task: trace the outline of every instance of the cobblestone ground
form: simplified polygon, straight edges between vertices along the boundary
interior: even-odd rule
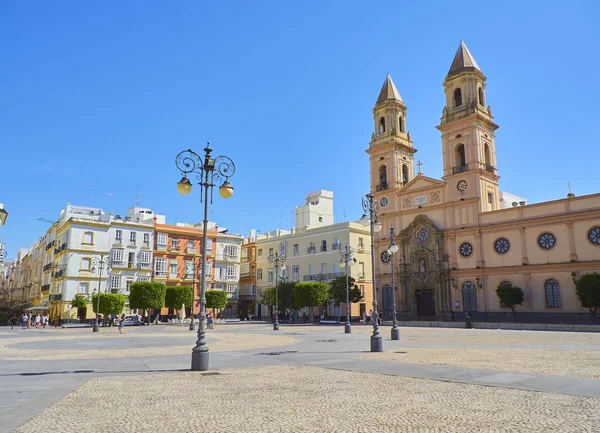
[[[242,369],[225,370],[217,374],[190,372],[121,377],[94,378],[16,430],[23,433],[45,433],[49,431],[158,432],[206,431],[217,432],[399,432],[600,432],[600,399],[498,388],[311,367],[291,366],[271,366]]]
[[[79,332],[74,335],[43,337],[36,334],[26,337],[19,337],[0,340],[0,360],[53,360],[119,358],[187,354],[191,353],[191,348],[196,336],[186,328],[185,332],[155,332],[146,334],[138,331],[126,332],[126,335],[119,335],[115,328],[115,332],[102,334],[101,338],[118,340],[124,338],[128,334],[137,338],[144,338],[149,340],[154,337],[185,338],[190,339],[185,345],[171,346],[151,346],[151,340],[148,347],[138,348],[112,348],[109,343],[105,349],[62,350],[58,349],[27,349],[12,347],[16,344],[43,341],[79,340],[99,337],[89,332],[85,333]],[[214,352],[248,350],[287,345],[297,342],[296,338],[278,335],[268,335],[232,333],[212,330],[207,337],[210,351]]]
[[[450,366],[536,374],[542,374],[581,377],[600,379],[600,351],[584,350],[561,350],[527,349],[455,348],[418,348],[404,347],[392,352],[386,352],[362,355],[360,359],[380,360],[407,363]]]

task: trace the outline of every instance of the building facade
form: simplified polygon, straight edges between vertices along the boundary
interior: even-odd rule
[[[390,303],[397,302],[400,315],[415,318],[457,319],[469,314],[477,320],[501,320],[511,310],[500,305],[494,290],[502,284],[522,287],[525,300],[518,310],[522,318],[534,320],[564,320],[586,314],[575,294],[574,282],[581,274],[600,270],[600,194],[576,197],[571,193],[564,199],[530,205],[520,197],[500,192],[494,130],[498,128],[486,97],[486,78],[462,40],[444,82],[446,101],[439,128],[442,137],[443,177],[437,179],[414,173],[416,151],[407,128],[406,107],[391,79],[387,76],[373,111],[375,128],[369,147],[371,188],[378,203],[383,230],[376,234],[376,270],[379,305],[388,312]],[[391,287],[389,259],[385,252],[389,244],[389,228],[394,226],[400,251],[396,255],[395,288]],[[510,207],[501,202],[511,200]]]
[[[254,315],[256,306],[256,231],[251,229],[249,238],[244,239],[241,247],[240,266],[239,295],[239,314],[241,319],[251,319],[250,315]]]
[[[220,228],[219,227],[216,240],[216,249],[214,271],[214,283],[213,288],[217,290],[223,290],[227,292],[228,302],[223,313],[226,318],[239,317],[238,308],[241,249],[243,241],[243,236],[235,234],[228,234],[226,229]]]
[[[274,266],[267,260],[274,251],[285,257],[285,269],[279,269],[279,277],[295,282],[318,281],[329,283],[336,278],[346,275],[346,271],[340,267],[340,250],[347,245],[354,249],[354,256],[357,260],[357,265],[349,268],[349,276],[354,278],[364,297],[360,302],[351,305],[351,313],[353,317],[361,317],[363,311],[369,312],[372,301],[372,280],[369,229],[356,222],[347,222],[334,224],[333,211],[333,195],[331,191],[320,190],[309,194],[305,205],[296,207],[296,226],[290,231],[277,230],[256,237],[256,303],[255,316],[260,317],[269,317],[269,306],[260,303],[262,292],[265,288],[274,286],[277,280]],[[329,302],[326,309],[318,307],[314,314],[338,317],[345,315],[345,305],[340,306]]]

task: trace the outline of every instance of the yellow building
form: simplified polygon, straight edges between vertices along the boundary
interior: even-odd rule
[[[309,194],[305,205],[296,207],[296,226],[290,231],[278,230],[257,236],[255,244],[256,252],[256,297],[257,301],[255,316],[265,318],[270,317],[268,306],[261,304],[262,290],[275,285],[276,278],[274,265],[269,262],[268,257],[275,252],[285,257],[285,269],[279,271],[279,276],[294,282],[319,281],[329,283],[336,278],[345,275],[345,270],[340,267],[340,250],[347,245],[355,250],[353,257],[357,259],[356,265],[349,268],[349,276],[355,279],[363,294],[363,300],[351,306],[351,313],[354,318],[361,317],[363,311],[368,312],[372,307],[372,281],[369,228],[365,228],[359,222],[346,222],[334,224],[333,213],[333,192],[321,190]],[[338,318],[346,314],[345,305],[334,305],[331,301],[324,312],[317,308],[314,314]]]
[[[486,78],[462,40],[444,82],[446,101],[440,125],[444,172],[441,180],[414,173],[416,150],[407,130],[406,105],[388,74],[373,110],[375,129],[369,147],[371,188],[379,206],[383,230],[376,235],[376,265],[377,285],[385,289],[377,293],[380,308],[389,319],[393,301],[398,303],[399,316],[446,319],[461,319],[468,313],[476,320],[502,320],[511,310],[500,305],[494,290],[500,285],[514,285],[523,289],[525,302],[517,308],[522,318],[529,320],[578,320],[578,315],[586,314],[575,294],[574,282],[581,274],[600,270],[600,194],[577,197],[570,193],[565,199],[535,204],[513,202],[513,207],[504,209],[501,203],[494,131],[498,128],[486,99]],[[389,228],[394,226],[400,251],[396,255],[396,292],[392,291],[389,258],[384,251],[389,245]]]

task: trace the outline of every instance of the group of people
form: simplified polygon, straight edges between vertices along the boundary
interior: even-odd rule
[[[20,320],[22,329],[31,329],[34,325],[36,329],[45,329],[46,326],[49,320],[45,313],[35,315],[33,314],[29,314],[26,312],[20,316]]]

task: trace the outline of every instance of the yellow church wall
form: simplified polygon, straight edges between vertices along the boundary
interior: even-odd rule
[[[596,260],[600,260],[600,246],[593,245],[588,239],[588,233],[591,228],[595,226],[600,226],[600,215],[595,218],[590,218],[585,220],[573,222],[573,235],[575,240],[576,246],[577,259],[580,261]]]

